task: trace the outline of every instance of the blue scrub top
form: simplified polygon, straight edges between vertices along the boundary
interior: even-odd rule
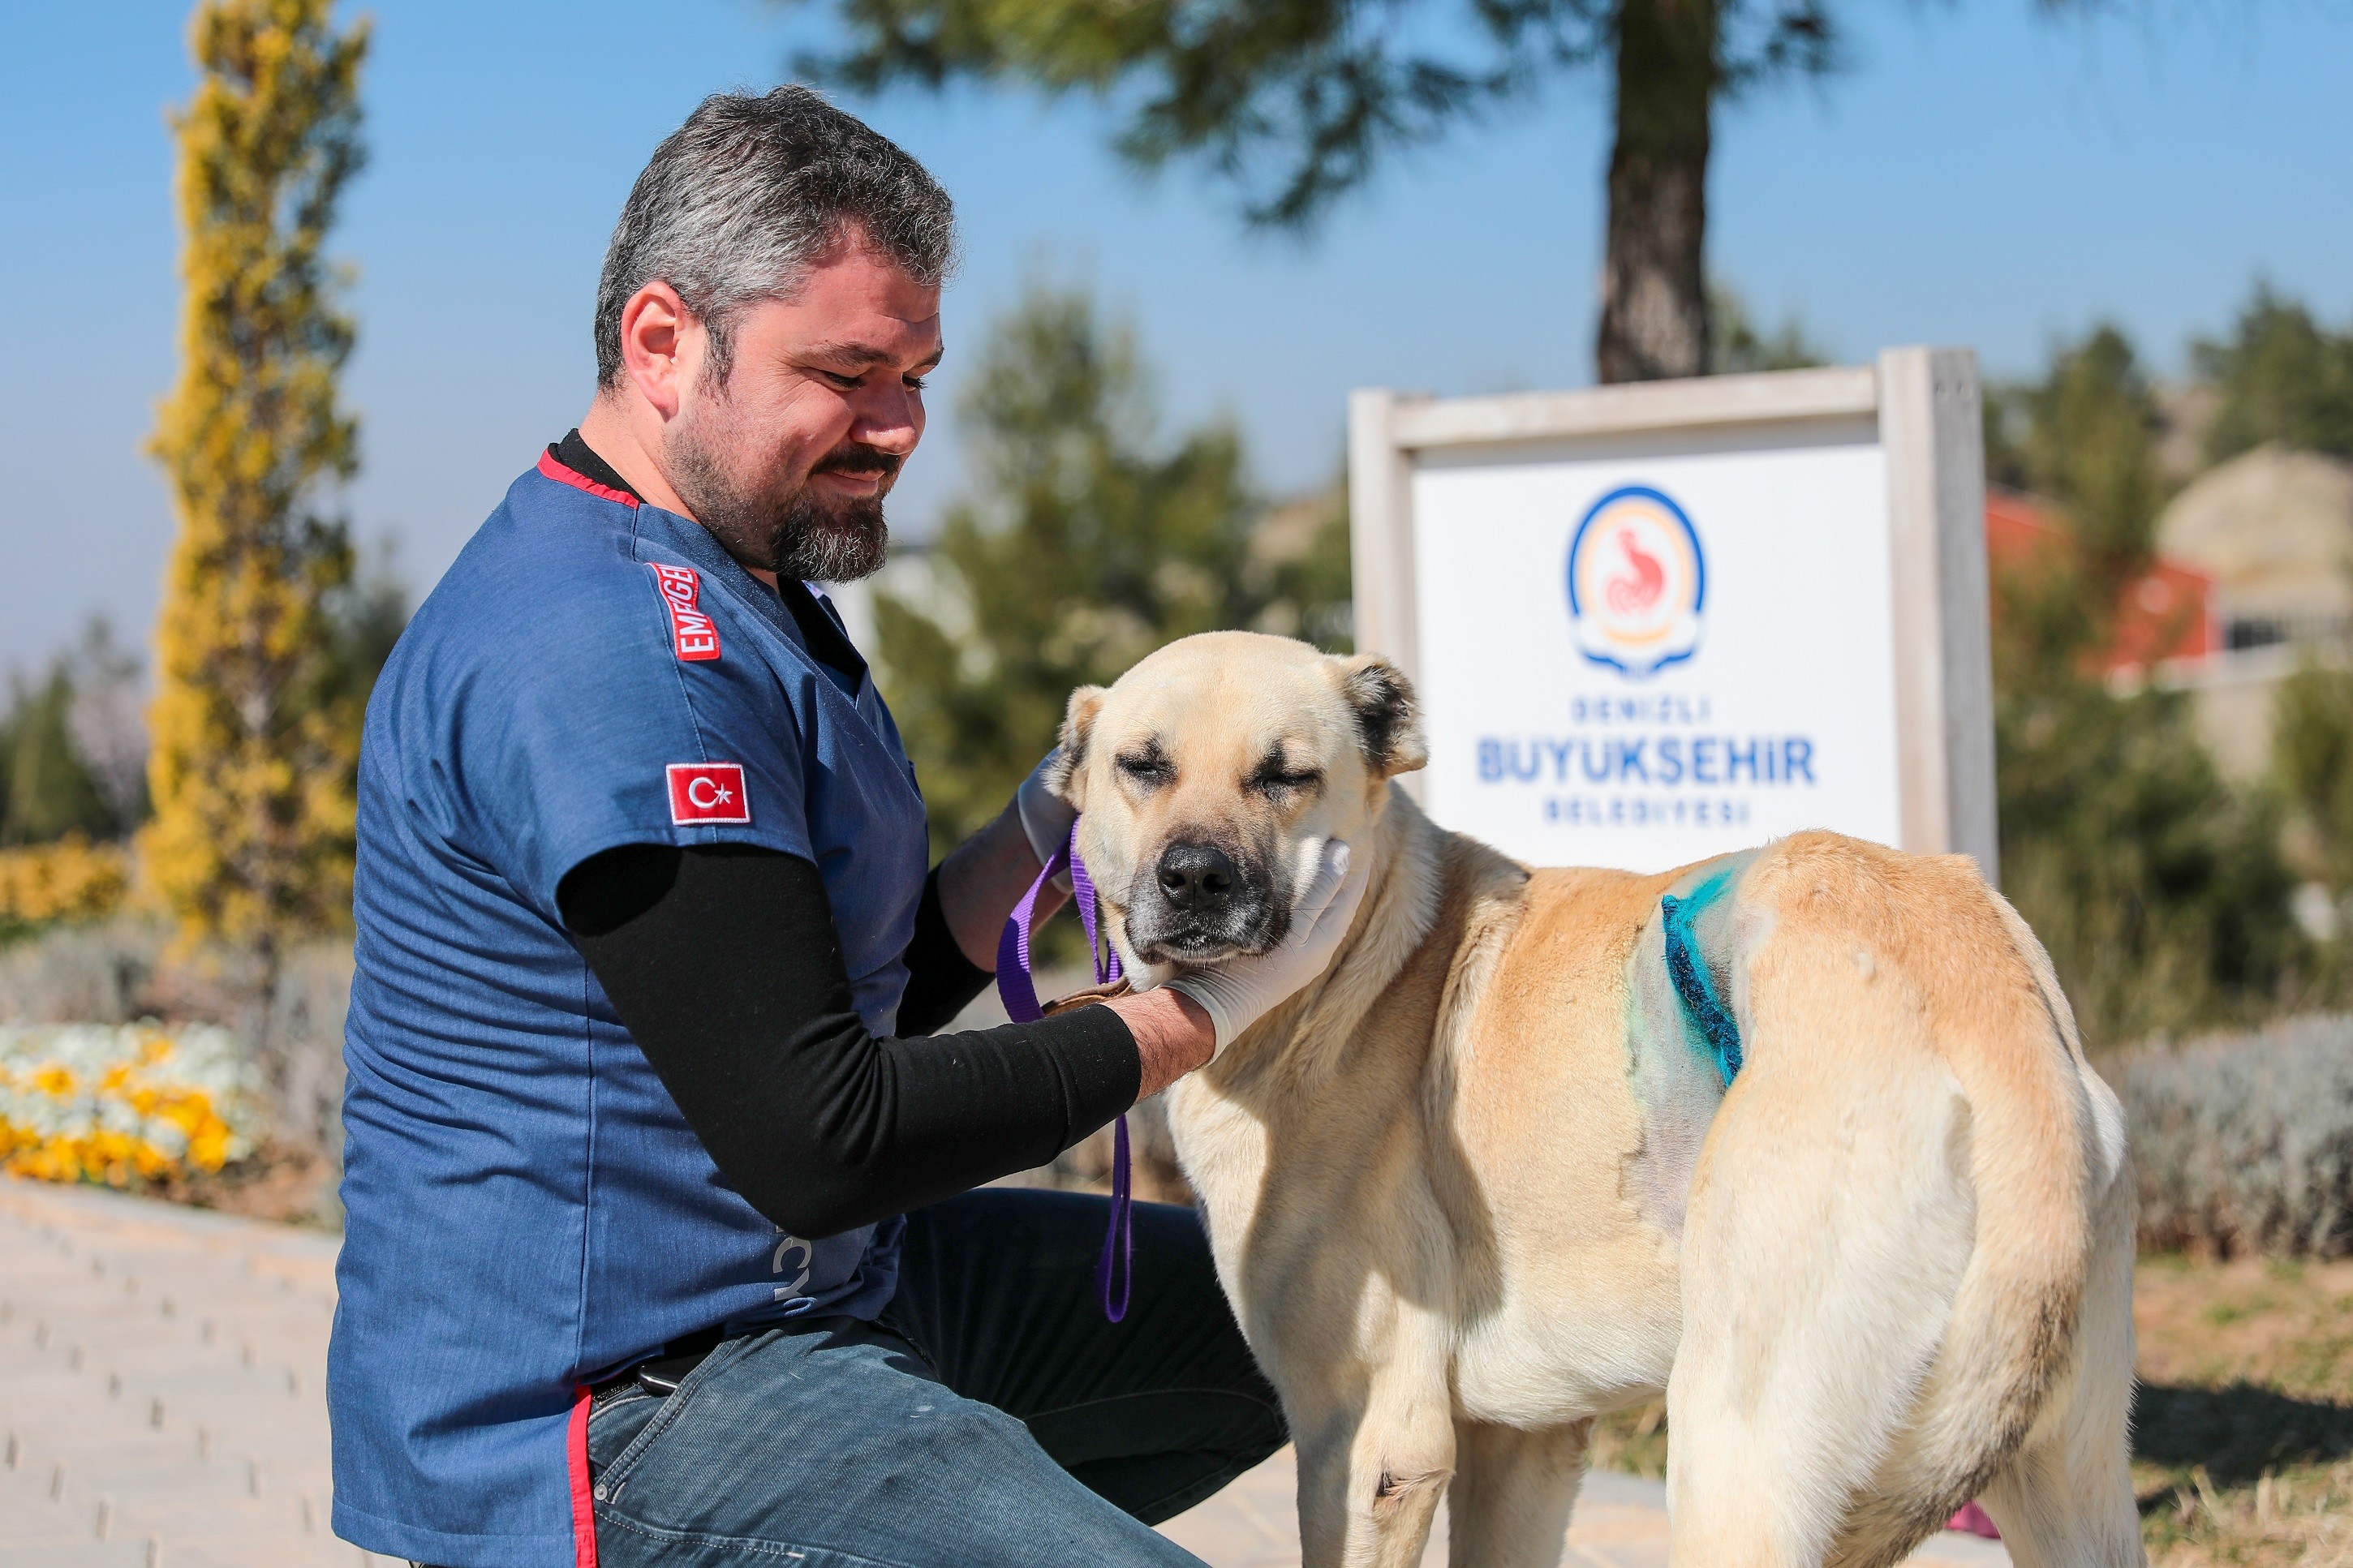
[[[585,858],[621,844],[752,844],[810,858],[823,874],[859,1013],[871,1031],[892,1033],[927,861],[923,808],[896,727],[874,689],[814,659],[786,607],[691,520],[595,484],[549,458],[520,479],[418,611],[386,664],[368,707],[360,766],[354,978],[346,1038],[344,1235],[329,1370],[337,1534],[374,1552],[460,1568],[554,1568],[574,1563],[586,1523],[584,1386],[688,1333],[817,1312],[871,1318],[892,1296],[901,1221],[817,1239],[782,1234],[727,1184],[618,1019],[556,913],[558,881]]]

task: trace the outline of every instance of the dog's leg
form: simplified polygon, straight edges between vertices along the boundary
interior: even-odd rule
[[[1449,1491],[1449,1553],[1451,1568],[1556,1568],[1562,1557],[1566,1530],[1585,1469],[1591,1419],[1563,1426],[1529,1430],[1465,1421],[1457,1425],[1456,1472]]]
[[[1885,1463],[1909,1447],[1918,1399],[1936,1360],[1975,1240],[1968,1179],[1969,1115],[1950,1076],[1926,1052],[1846,1052],[1838,1108],[1828,1113],[1807,1077],[1813,1064],[1760,1049],[1717,1117],[1696,1173],[1681,1254],[1684,1331],[1669,1384],[1669,1500],[1673,1563],[1710,1568],[1811,1568],[1827,1562],[1894,1563],[1966,1498],[1914,1491],[1872,1503]]]
[[[1298,1408],[1298,1395],[1286,1394],[1292,1403],[1299,1464],[1299,1509],[1304,1568],[1414,1568],[1420,1561],[1436,1510],[1454,1470],[1455,1436],[1444,1335],[1439,1320],[1415,1307],[1397,1305],[1385,1352],[1359,1364],[1359,1396],[1317,1410]]]

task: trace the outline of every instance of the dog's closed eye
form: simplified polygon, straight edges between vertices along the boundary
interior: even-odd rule
[[[1124,778],[1144,789],[1155,789],[1173,782],[1176,771],[1173,763],[1155,742],[1140,749],[1120,752],[1115,758],[1115,765]]]
[[[1245,782],[1247,787],[1276,798],[1282,798],[1320,788],[1324,780],[1323,771],[1314,765],[1290,763],[1279,751],[1268,754]]]

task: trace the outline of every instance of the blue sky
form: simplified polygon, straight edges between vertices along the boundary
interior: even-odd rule
[[[1974,344],[1994,374],[2031,370],[2051,341],[2107,315],[2126,324],[2161,370],[2179,369],[2190,334],[2219,330],[2261,274],[2338,321],[2353,316],[2353,0],[2117,0],[2104,21],[2049,24],[2028,0],[1848,0],[1850,68],[1829,81],[1770,89],[1720,116],[1712,185],[1711,261],[1768,320],[1795,310],[1818,339],[1849,359],[1907,341]],[[1588,383],[1607,136],[1599,79],[1579,76],[1391,169],[1305,243],[1244,233],[1226,191],[1187,169],[1142,184],[1105,152],[1103,112],[1005,93],[903,94],[854,106],[932,165],[960,202],[967,263],[952,289],[933,432],[900,485],[896,526],[921,533],[962,482],[952,403],[987,321],[1039,273],[1086,282],[1135,321],[1173,422],[1227,413],[1243,425],[1261,482],[1275,490],[1310,486],[1335,470],[1347,389],[1378,384],[1453,394]],[[382,0],[365,86],[372,166],[352,189],[336,248],[356,265],[361,343],[346,379],[367,466],[342,502],[364,539],[394,541],[398,570],[421,592],[538,448],[577,418],[592,380],[586,315],[606,233],[645,153],[708,90],[777,80],[795,45],[821,40],[822,14],[744,0]],[[8,8],[11,83],[0,99],[0,284],[19,324],[1,346],[0,668],[44,660],[97,611],[143,640],[172,523],[163,484],[141,447],[174,369],[174,244],[164,107],[189,90],[182,7],[143,0]]]

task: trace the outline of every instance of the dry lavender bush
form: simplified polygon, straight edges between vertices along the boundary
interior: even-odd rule
[[[2214,1037],[2180,1047],[2149,1046],[2124,1053],[2103,1064],[2125,1104],[2138,1182],[2140,1241],[2145,1247],[2328,1258],[2353,1254],[2353,1016],[2289,1019],[2250,1033]]]

